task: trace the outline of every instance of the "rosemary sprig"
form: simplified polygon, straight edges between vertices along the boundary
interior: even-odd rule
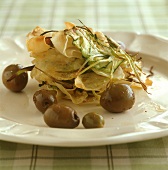
[[[48,33],[53,32],[59,32],[55,30],[49,30],[47,31],[46,31],[40,34],[40,36],[42,36]]]
[[[20,69],[7,80],[7,81],[11,81],[12,80],[21,74],[28,71],[32,71],[32,70],[34,67],[34,65],[26,67]]]
[[[104,45],[105,41],[100,39],[96,36],[96,35],[92,33],[92,31],[79,20],[82,24],[84,26],[77,26],[73,27],[73,29],[68,30],[67,29],[65,33],[73,38],[73,42],[75,46],[81,50],[82,54],[86,59],[86,62],[81,66],[83,67],[79,69],[78,74],[82,74],[89,69],[94,68],[92,67],[97,68],[94,66],[98,65],[105,60],[105,57],[108,56],[108,57],[113,56],[113,60],[111,60],[107,61],[112,63],[112,67],[110,72],[109,73],[111,78],[112,78],[115,71],[119,66],[123,61],[130,65],[130,67],[132,70],[135,76],[138,80],[139,82],[142,86],[146,92],[147,88],[145,84],[141,81],[140,74],[142,71],[136,63],[135,55],[134,57],[130,55],[125,51],[121,49],[119,44],[115,41],[106,36],[107,42],[109,46]],[[116,59],[122,60],[116,65],[114,64]],[[100,60],[97,60],[96,56],[100,56],[103,57],[98,59]],[[86,63],[88,66],[85,68]],[[117,68],[113,68],[116,67],[118,67]]]

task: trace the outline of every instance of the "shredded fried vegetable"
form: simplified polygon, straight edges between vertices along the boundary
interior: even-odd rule
[[[66,29],[61,31],[49,30],[45,30],[39,27],[37,27],[31,32],[27,35],[27,46],[30,56],[34,58],[32,62],[35,66],[31,72],[31,76],[37,80],[41,84],[46,88],[52,88],[58,91],[61,97],[71,99],[73,103],[79,104],[80,103],[98,100],[101,93],[105,90],[107,86],[110,82],[121,81],[127,81],[128,83],[135,82],[141,85],[141,86],[146,92],[147,88],[146,85],[142,82],[141,77],[142,73],[141,62],[137,57],[137,55],[130,55],[120,47],[120,46],[116,41],[100,32],[95,32],[90,28],[89,28],[82,23],[82,26],[77,26],[71,23],[65,22]]]

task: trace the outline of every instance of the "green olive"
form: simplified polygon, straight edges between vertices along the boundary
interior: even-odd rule
[[[42,89],[37,91],[36,91],[33,96],[33,100],[37,109],[41,112],[44,113],[47,109],[50,106],[54,103],[57,103],[56,94],[58,93],[54,90],[50,90]]]
[[[57,128],[74,128],[78,126],[80,122],[80,120],[75,110],[68,106],[61,104],[54,104],[48,108],[44,114],[44,120],[46,124],[50,127]]]
[[[101,95],[100,100],[100,105],[105,109],[110,112],[115,113],[123,112],[133,107],[133,106],[135,102],[135,97],[134,93],[132,89],[129,85],[125,84],[116,84],[112,83]]]
[[[12,76],[16,74],[16,72],[17,72],[23,68],[21,65],[17,64],[12,64],[8,66],[4,69],[4,70],[2,74],[2,81],[6,88],[14,92],[19,92],[23,90],[26,86],[28,81],[28,76],[27,72],[24,72],[16,76],[11,80],[9,80]]]
[[[103,127],[105,122],[103,116],[100,115],[94,112],[89,112],[91,113],[87,113],[84,117],[83,116],[82,123],[85,128],[102,128]]]

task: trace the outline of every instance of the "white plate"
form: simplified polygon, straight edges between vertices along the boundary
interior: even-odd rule
[[[168,88],[168,39],[157,37],[150,35],[145,35],[134,33],[114,32],[116,33],[105,33],[117,40],[123,41],[129,50],[135,52],[139,52],[139,55],[143,57],[144,65],[144,70],[149,70],[151,66],[154,66],[153,86],[148,90],[152,93],[148,96],[146,92],[136,91],[136,103],[134,107],[125,113],[115,114],[108,113],[99,106],[93,104],[76,106],[70,102],[65,102],[69,105],[76,109],[82,120],[83,115],[91,111],[95,111],[101,114],[105,117],[105,127],[100,129],[84,129],[81,124],[77,129],[64,129],[50,128],[46,126],[43,120],[42,114],[36,109],[32,100],[33,93],[39,88],[35,80],[30,79],[28,84],[22,93],[13,93],[7,90],[0,80],[0,139],[2,140],[21,143],[34,144],[52,146],[90,146],[125,143],[130,142],[139,141],[161,137],[168,135]],[[13,39],[9,38],[4,38],[0,40],[0,74],[2,74],[3,69],[8,65],[14,63],[19,63],[25,66],[31,65],[31,59],[26,51],[25,45],[25,38],[22,36],[18,36]]]

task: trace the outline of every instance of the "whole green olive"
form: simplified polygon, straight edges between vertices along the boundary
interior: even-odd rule
[[[102,128],[103,127],[105,122],[103,116],[100,115],[94,112],[89,112],[91,113],[87,113],[84,117],[83,116],[82,123],[85,128]]]
[[[24,72],[16,76],[11,80],[9,80],[12,76],[16,74],[16,72],[17,72],[23,68],[21,65],[17,64],[12,64],[8,66],[4,69],[4,70],[2,74],[2,81],[6,88],[14,92],[19,92],[23,90],[26,86],[28,81],[28,76],[27,72]]]
[[[135,97],[134,93],[132,89],[129,85],[125,84],[116,84],[112,83],[101,95],[100,100],[100,105],[105,109],[110,112],[115,113],[123,112],[133,107],[133,106],[135,102]]]
[[[53,104],[48,108],[44,114],[44,120],[46,124],[50,127],[57,128],[74,128],[78,126],[80,122],[80,120],[75,110],[68,106],[61,104]]]
[[[57,103],[56,94],[58,93],[54,90],[50,90],[42,89],[37,91],[36,91],[33,96],[33,100],[37,109],[41,112],[44,113],[47,109],[50,106],[54,103]]]

